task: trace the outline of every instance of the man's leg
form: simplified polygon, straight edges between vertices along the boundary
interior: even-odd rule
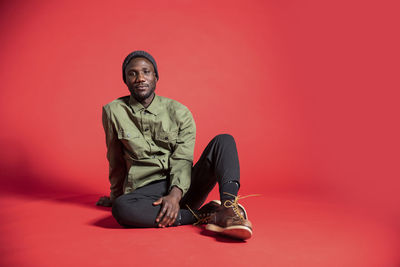
[[[181,205],[184,209],[187,204],[192,209],[197,210],[202,205],[213,188],[218,182],[221,202],[223,202],[228,199],[233,199],[237,194],[240,184],[240,172],[238,156],[235,140],[231,135],[225,134],[221,134],[212,139],[203,152],[200,158],[193,168],[192,170],[191,185],[187,193],[181,201]]]
[[[249,239],[252,235],[252,225],[247,219],[247,215],[243,206],[239,204],[237,195],[240,184],[240,174],[238,156],[235,142],[232,136],[224,134],[216,136],[207,146],[201,157],[192,170],[192,181],[191,186],[182,203],[195,210],[194,215],[199,223],[205,223],[208,230],[220,233],[234,238],[243,239]],[[220,201],[212,201],[199,209],[216,183],[219,185]],[[182,210],[182,221],[186,220],[187,216]]]
[[[154,206],[153,203],[162,197],[168,194],[168,180],[160,180],[162,181],[157,181],[142,187],[135,190],[131,193],[122,195],[115,200],[112,206],[112,214],[118,223],[126,227],[159,227],[155,220],[161,209],[161,205]],[[181,209],[175,222],[174,226],[185,224],[193,224],[195,220],[192,214],[186,209]],[[183,216],[186,220],[181,220]]]
[[[168,185],[166,180],[160,180],[162,181],[157,181],[137,189],[131,193],[122,195],[115,200],[112,207],[112,213],[119,224],[129,227],[157,227],[155,220],[160,211],[161,205],[155,206],[152,204],[161,197],[166,195],[168,190]]]

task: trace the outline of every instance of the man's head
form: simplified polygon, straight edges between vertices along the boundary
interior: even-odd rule
[[[154,59],[151,55],[144,51],[134,51],[126,57],[123,63],[122,69],[123,73],[123,78],[126,85],[127,85],[132,96],[134,96],[137,101],[142,102],[152,97],[154,93],[159,76],[158,75],[158,71],[156,63]]]

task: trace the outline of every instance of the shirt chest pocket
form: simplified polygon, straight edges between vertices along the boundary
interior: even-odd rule
[[[165,149],[172,151],[174,150],[177,141],[178,135],[178,130],[173,130],[175,131],[160,131],[156,132],[155,137],[155,141],[157,145]]]
[[[147,144],[143,138],[142,134],[138,131],[134,129],[128,128],[120,128],[118,131],[118,138],[121,142],[125,148],[125,152],[132,157],[139,159],[143,157],[145,149],[145,148]]]

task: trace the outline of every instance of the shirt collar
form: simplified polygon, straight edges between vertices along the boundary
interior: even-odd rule
[[[147,111],[155,115],[156,115],[159,113],[160,105],[160,101],[159,97],[155,94],[155,95],[152,102],[151,103],[147,108]],[[145,109],[143,105],[136,100],[131,94],[130,96],[129,103],[135,113],[139,112]]]

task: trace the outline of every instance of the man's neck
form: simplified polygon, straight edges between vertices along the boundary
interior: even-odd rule
[[[146,108],[151,104],[155,96],[155,94],[154,92],[151,96],[144,100],[140,102],[139,100],[139,102]]]

